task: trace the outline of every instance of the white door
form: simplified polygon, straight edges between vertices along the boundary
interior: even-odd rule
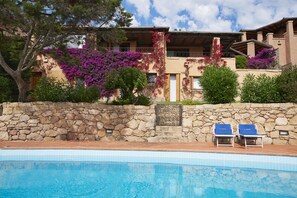
[[[175,102],[176,100],[176,75],[170,75],[170,100],[171,102]]]

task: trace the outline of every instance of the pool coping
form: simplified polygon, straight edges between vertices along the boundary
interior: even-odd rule
[[[252,147],[245,149],[243,146],[236,144],[234,148],[230,147],[217,147],[210,143],[159,143],[137,142],[106,142],[92,141],[88,142],[86,141],[82,142],[76,141],[53,141],[49,142],[28,141],[24,142],[8,141],[0,141],[0,150],[10,149],[34,149],[43,149],[47,150],[52,149],[61,149],[65,150],[69,149],[74,150],[112,150],[135,151],[154,151],[177,152],[189,152],[212,153],[242,154],[257,155],[284,156],[297,157],[297,146],[287,145],[264,145],[264,148]]]

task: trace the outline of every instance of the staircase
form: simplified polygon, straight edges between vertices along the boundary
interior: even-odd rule
[[[156,126],[156,135],[157,136],[148,138],[148,142],[173,142],[171,143],[178,142],[185,142],[188,140],[184,137],[182,137],[182,126]]]

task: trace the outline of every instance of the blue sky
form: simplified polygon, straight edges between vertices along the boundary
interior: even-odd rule
[[[297,17],[297,0],[123,0],[123,7],[128,11],[133,14],[133,26],[163,26],[170,27],[171,30],[178,29],[192,31],[221,31],[226,32],[233,31],[237,31],[241,29],[251,29],[260,27],[279,20],[285,17]]]

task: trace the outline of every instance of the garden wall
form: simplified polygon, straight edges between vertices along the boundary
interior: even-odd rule
[[[163,127],[156,126],[155,104],[149,107],[128,105],[126,106],[119,106],[105,105],[94,103],[65,103],[36,102],[32,103],[3,103],[0,109],[0,140],[19,140],[23,141],[28,140],[46,141],[53,140],[70,140],[127,141],[172,142],[176,141],[183,142],[212,142],[212,127],[214,123],[232,123],[235,131],[238,123],[256,123],[260,133],[265,135],[264,140],[265,144],[286,144],[297,145],[297,105],[289,103],[279,104],[242,104],[238,103],[230,104],[183,106],[182,119],[182,127]],[[289,131],[289,135],[279,136],[279,130]],[[105,129],[113,129],[112,134],[107,134]],[[164,135],[168,135],[168,138],[164,138]],[[161,134],[163,138],[158,138]]]

